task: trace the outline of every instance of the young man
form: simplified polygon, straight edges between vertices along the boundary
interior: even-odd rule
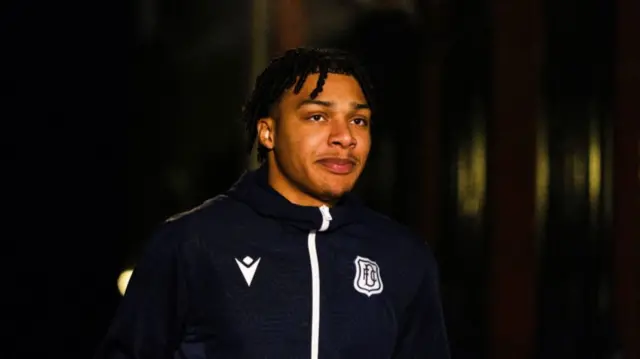
[[[273,61],[257,79],[255,89],[243,112],[251,142],[258,137],[260,169],[245,173],[227,193],[216,197],[197,208],[168,220],[157,232],[135,270],[120,307],[97,357],[102,358],[212,358],[351,358],[409,358],[442,359],[450,357],[439,295],[436,262],[426,245],[399,224],[364,207],[349,194],[365,166],[371,143],[370,130],[372,113],[371,86],[362,69],[348,54],[336,50],[296,49]]]

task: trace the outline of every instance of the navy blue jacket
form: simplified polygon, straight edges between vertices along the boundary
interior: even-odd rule
[[[367,208],[349,195],[333,208],[302,207],[290,203],[267,184],[265,169],[245,173],[232,189],[194,209],[170,219],[153,236],[136,268],[111,326],[96,358],[121,358],[152,359],[175,358],[203,359],[286,358],[410,358],[441,359],[450,358],[439,293],[437,265],[427,246],[401,225]]]

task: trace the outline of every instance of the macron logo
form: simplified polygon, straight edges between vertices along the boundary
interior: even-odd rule
[[[236,258],[236,263],[237,261],[238,266],[242,273],[244,278],[246,281],[248,286],[250,286],[255,273],[260,261],[260,257],[256,260],[246,255],[241,261]]]

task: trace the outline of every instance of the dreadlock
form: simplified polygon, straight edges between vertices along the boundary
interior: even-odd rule
[[[281,57],[273,59],[266,68],[257,78],[251,95],[243,108],[242,119],[248,139],[248,151],[252,151],[257,135],[257,121],[262,118],[269,117],[285,91],[293,87],[293,94],[299,94],[308,76],[312,74],[320,74],[315,88],[310,95],[312,99],[316,98],[322,90],[329,73],[349,75],[354,77],[360,85],[368,104],[373,108],[373,100],[372,96],[373,88],[371,82],[364,69],[353,56],[344,51],[335,49],[297,48],[286,51]],[[258,144],[258,161],[262,163],[266,160],[267,149]]]

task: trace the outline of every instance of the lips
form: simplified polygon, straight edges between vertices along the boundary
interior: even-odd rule
[[[333,158],[326,158],[318,161],[322,166],[330,172],[337,174],[348,174],[354,169],[355,165],[355,161],[348,158],[340,158],[337,157]]]

